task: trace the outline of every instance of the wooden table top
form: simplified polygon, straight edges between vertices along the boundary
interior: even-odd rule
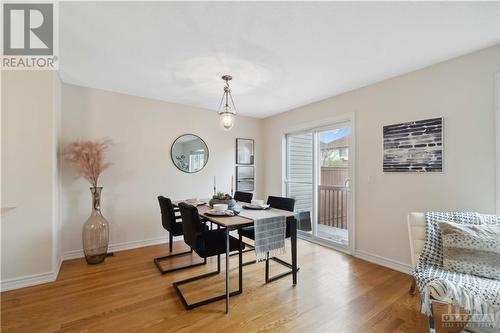
[[[226,227],[236,227],[253,224],[254,220],[250,218],[238,215],[230,217],[225,216],[221,217],[217,216],[210,216],[205,213],[211,209],[211,207],[207,205],[196,206],[200,215],[204,217],[208,220],[221,226]],[[292,212],[273,208],[267,211],[270,211],[286,217],[290,217],[296,215]],[[173,203],[176,207],[180,202],[184,202],[181,200],[175,201]],[[242,208],[242,212],[246,209]]]

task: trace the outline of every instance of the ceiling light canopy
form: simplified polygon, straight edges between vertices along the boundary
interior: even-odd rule
[[[226,83],[220,104],[219,103],[218,113],[220,117],[221,124],[225,130],[230,130],[234,126],[234,122],[236,114],[236,109],[229,85],[229,81],[233,79],[231,75],[223,75],[222,78]]]

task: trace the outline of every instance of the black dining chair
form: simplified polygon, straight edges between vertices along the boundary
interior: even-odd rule
[[[249,192],[236,191],[233,196],[233,199],[238,202],[250,203],[253,198],[253,193]],[[243,253],[253,251],[254,248],[253,245],[244,242],[244,244],[247,249],[244,250]],[[232,253],[229,255],[233,256],[239,254],[237,253]]]
[[[253,198],[253,193],[247,192],[236,191],[234,194],[233,199],[236,201],[240,202],[251,203],[251,201]]]
[[[199,256],[205,259],[209,257],[217,256],[217,270],[183,280],[173,282],[173,286],[185,309],[188,310],[204,305],[221,300],[226,299],[226,294],[223,294],[190,304],[188,303],[180,289],[179,286],[184,284],[219,274],[221,270],[220,265],[220,255],[226,253],[226,229],[206,230],[201,220],[197,208],[191,205],[184,203],[180,203],[179,207],[182,219],[182,225],[184,240]],[[230,236],[229,243],[229,251],[239,251],[240,256],[239,275],[239,290],[230,292],[229,296],[234,296],[242,293],[242,274],[241,257],[244,246],[240,239]]]
[[[173,268],[169,269],[165,269],[161,266],[160,262],[175,257],[183,255],[192,254],[193,250],[191,249],[188,251],[177,253],[173,253],[173,237],[183,235],[182,223],[180,221],[181,217],[177,215],[171,200],[168,198],[162,196],[158,196],[158,200],[160,207],[163,228],[169,232],[169,255],[160,257],[154,259],[154,263],[162,274],[164,274],[182,269],[189,268],[201,265],[206,264],[206,259],[202,262]]]
[[[266,283],[271,282],[286,276],[293,273],[293,265],[279,258],[274,257],[272,258],[266,259],[266,264],[265,277]],[[295,199],[283,197],[269,196],[267,202],[272,208],[284,210],[292,212],[294,211],[295,203]],[[273,277],[269,277],[269,260],[272,260],[285,266],[291,270]],[[255,230],[253,226],[242,227],[239,231],[240,235],[255,241]],[[285,238],[291,238],[290,227],[290,222],[287,218],[286,227]],[[242,265],[246,265],[256,263],[255,259],[254,261],[246,262]],[[297,267],[297,272],[299,269]]]

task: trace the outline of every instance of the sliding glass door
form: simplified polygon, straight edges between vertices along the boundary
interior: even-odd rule
[[[351,139],[351,127],[350,122],[343,122],[326,127],[318,128],[298,133],[291,133],[286,135],[287,156],[286,161],[286,195],[296,199],[296,210],[299,216],[298,231],[301,237],[350,251],[351,247],[349,240],[349,230],[352,230],[351,221],[352,198],[349,186],[352,178]]]

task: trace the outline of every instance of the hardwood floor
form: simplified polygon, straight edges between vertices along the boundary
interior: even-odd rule
[[[427,318],[418,312],[418,296],[409,296],[410,276],[307,242],[298,240],[300,270],[296,287],[291,286],[291,277],[264,285],[264,263],[244,267],[244,294],[231,298],[229,315],[224,314],[224,301],[219,302],[189,311],[184,310],[171,285],[173,281],[204,273],[215,269],[215,261],[211,261],[206,265],[161,276],[153,262],[154,257],[165,255],[168,251],[167,244],[119,252],[113,257],[107,258],[105,263],[93,266],[86,265],[83,258],[63,262],[57,282],[1,293],[1,332],[12,332],[379,332],[427,332]],[[220,275],[182,287],[190,302],[224,292],[224,275],[223,270]],[[231,283],[233,290],[237,287],[237,255],[231,258]],[[200,260],[189,256],[174,260],[175,265]],[[283,268],[274,262],[271,266],[271,274],[279,273]],[[179,242],[174,245],[177,251],[184,249],[184,244]],[[250,259],[254,253],[247,253],[244,260]]]

